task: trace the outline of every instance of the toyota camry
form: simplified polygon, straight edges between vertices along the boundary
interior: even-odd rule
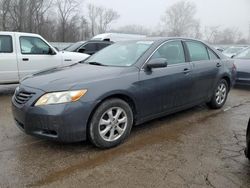
[[[183,110],[206,102],[213,109],[219,109],[225,104],[229,92],[234,83],[236,70],[232,59],[226,59],[214,49],[201,41],[183,38],[147,38],[142,40],[130,41],[116,43],[100,51],[86,60],[73,65],[45,70],[29,76],[22,80],[12,99],[13,115],[17,126],[26,133],[35,136],[63,142],[76,142],[88,139],[96,146],[102,148],[111,148],[123,142],[129,135],[132,127],[153,119]]]

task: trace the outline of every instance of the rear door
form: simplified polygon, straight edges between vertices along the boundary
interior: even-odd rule
[[[14,47],[15,45],[14,35],[12,34],[0,34],[0,83],[7,83],[18,82],[19,78],[18,77],[18,73],[17,60],[16,51]]]
[[[19,72],[20,78],[38,71],[52,67],[58,66],[62,64],[62,56],[57,52],[55,50],[53,55],[50,54],[51,46],[48,45],[42,38],[34,36],[25,36],[19,35],[16,39],[16,43],[19,44],[17,50],[18,48],[18,62]]]
[[[193,84],[192,96],[194,96],[196,101],[207,99],[212,89],[214,82],[219,74],[219,70],[221,66],[221,64],[220,60],[215,53],[204,44],[198,41],[194,41],[190,40],[185,42],[189,53],[189,57],[192,65],[193,74],[194,86]]]

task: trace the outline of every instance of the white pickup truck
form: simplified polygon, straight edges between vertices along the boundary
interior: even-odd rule
[[[24,77],[40,70],[58,66],[69,65],[85,59],[90,55],[85,54],[70,52],[65,52],[63,51],[59,52],[52,46],[43,38],[39,35],[35,34],[14,32],[0,32],[0,84],[4,84],[17,83]]]

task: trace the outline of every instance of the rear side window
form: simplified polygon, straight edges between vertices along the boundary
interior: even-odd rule
[[[210,60],[215,60],[219,59],[217,55],[211,50],[208,48],[208,52],[209,54]]]
[[[164,44],[155,52],[151,58],[152,59],[160,58],[164,58],[168,60],[167,61],[169,65],[173,64],[184,63],[185,61],[185,57],[183,48],[182,43],[181,41],[172,41]]]
[[[199,42],[188,41],[186,42],[189,52],[191,60],[190,58],[191,61],[196,61],[209,60],[209,58],[208,53],[206,48],[203,44]]]
[[[0,53],[12,53],[13,51],[12,41],[12,37],[10,36],[4,35],[0,35]]]

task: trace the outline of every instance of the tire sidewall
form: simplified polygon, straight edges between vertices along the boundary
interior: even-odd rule
[[[133,123],[133,114],[131,109],[129,105],[124,101],[120,99],[109,99],[111,100],[104,101],[96,110],[93,116],[92,117],[89,128],[89,136],[92,143],[96,146],[100,148],[109,148],[114,147],[120,144],[127,138],[130,133]],[[121,137],[116,140],[111,142],[107,141],[104,140],[99,133],[99,122],[103,114],[104,113],[109,109],[113,107],[118,107],[122,108],[125,112],[127,116],[128,121],[127,123],[127,127],[125,131]]]
[[[211,102],[213,107],[218,109],[224,106],[225,102],[226,103],[229,91],[229,89],[227,81],[223,79],[221,79],[216,86],[215,90],[214,91],[213,97]],[[226,95],[224,100],[223,103],[219,104],[217,103],[216,98],[216,93],[218,88],[221,83],[225,84],[226,88],[227,92],[226,90]]]

